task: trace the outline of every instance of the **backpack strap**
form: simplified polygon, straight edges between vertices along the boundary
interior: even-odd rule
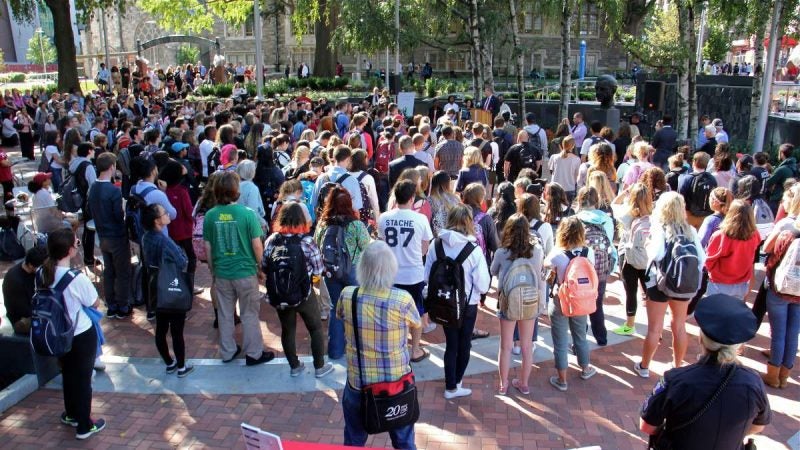
[[[537,220],[536,224],[532,226],[531,225],[531,229],[538,232],[539,229],[543,226],[544,222],[539,220]]]
[[[458,255],[455,260],[456,263],[460,265],[464,263],[477,246],[469,241],[463,248]]]
[[[143,191],[137,194],[138,195],[144,200],[147,195],[151,192],[157,189],[155,186],[148,186],[148,187],[143,190]]]
[[[442,240],[440,238],[436,238],[434,242],[434,246],[436,254],[437,260],[441,260],[445,258],[446,257],[443,246]]]
[[[336,180],[335,183],[342,185],[343,181],[350,177],[350,175],[349,173],[345,173]]]
[[[356,286],[351,297],[351,306],[352,326],[354,334],[354,341],[356,348],[359,376],[361,383],[362,390],[365,386],[362,362],[362,350],[359,332],[357,308],[358,290],[360,289]]]
[[[362,171],[362,172],[357,178],[357,179],[361,185],[361,182],[363,179],[367,174],[367,172],[366,171]]]

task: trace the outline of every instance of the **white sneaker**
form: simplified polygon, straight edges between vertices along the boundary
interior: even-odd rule
[[[515,355],[520,355],[521,353],[521,347],[519,346],[514,346],[512,349],[512,354]]]
[[[106,367],[105,363],[99,358],[101,357],[97,357],[95,360],[94,365],[94,369],[98,371],[103,371],[107,368]]]
[[[448,400],[471,395],[472,390],[467,388],[457,387],[457,389],[453,391],[445,390],[444,394],[444,398]]]
[[[635,372],[636,372],[638,376],[646,379],[650,377],[650,373],[648,368],[642,368],[640,364],[640,362],[634,364],[633,368]]]

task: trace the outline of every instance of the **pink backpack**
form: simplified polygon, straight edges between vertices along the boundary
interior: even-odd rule
[[[570,259],[558,290],[558,297],[563,315],[569,317],[584,316],[595,312],[598,292],[598,277],[594,267],[594,262],[587,258],[588,248],[584,247],[578,255],[568,251],[563,252]]]
[[[197,259],[203,262],[207,262],[208,258],[206,251],[204,239],[203,237],[204,213],[197,213],[194,219],[192,233],[192,246]]]

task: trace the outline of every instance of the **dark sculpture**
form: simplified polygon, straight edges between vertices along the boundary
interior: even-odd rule
[[[597,80],[595,84],[596,99],[600,102],[601,108],[608,109],[613,106],[615,93],[617,89],[617,81],[612,75],[601,75]]]

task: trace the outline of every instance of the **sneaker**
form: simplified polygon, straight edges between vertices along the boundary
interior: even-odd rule
[[[315,370],[315,377],[317,378],[321,378],[333,372],[334,368],[332,364],[330,363],[326,363],[323,367],[316,369]]]
[[[166,373],[168,374],[172,374],[176,372],[178,368],[178,364],[175,360],[174,362],[166,367]]]
[[[147,322],[148,321],[152,322],[154,321],[156,317],[156,313],[153,311],[148,311],[146,315]]]
[[[445,390],[444,394],[444,398],[448,400],[471,395],[472,391],[471,389],[461,387],[457,387],[457,389],[453,391]]]
[[[520,355],[521,353],[521,347],[519,346],[514,346],[512,349],[512,354],[515,355]]]
[[[115,318],[118,319],[123,320],[128,318],[132,316],[132,309],[129,307],[120,310],[116,313]]]
[[[583,370],[580,376],[581,379],[586,380],[590,379],[591,378],[597,374],[597,370],[593,366],[589,366],[589,367]]]
[[[293,377],[297,377],[301,375],[303,373],[305,366],[303,362],[300,362],[298,366],[290,369],[290,376]]]
[[[429,323],[423,330],[423,334],[427,334],[432,332],[436,330],[437,328],[437,324],[435,323]]]
[[[179,378],[183,378],[189,375],[194,369],[194,367],[190,365],[186,365],[184,368],[178,369],[177,373],[177,377]]]
[[[199,287],[195,287],[193,291],[194,296],[195,295],[199,295],[203,293],[204,291],[204,289]]]
[[[626,324],[624,324],[619,327],[610,331],[615,334],[625,336],[629,336],[634,335],[635,331],[634,327],[631,327]]]
[[[99,419],[94,422],[92,426],[87,432],[83,433],[76,433],[76,439],[80,440],[84,440],[99,432],[105,428],[106,424],[105,419]]]
[[[116,308],[108,308],[106,314],[106,318],[109,319],[113,319],[117,317],[118,312]]]
[[[647,368],[642,368],[640,362],[634,364],[633,368],[639,377],[647,379],[650,375],[649,369]]]
[[[106,367],[105,363],[99,358],[101,357],[97,357],[95,360],[94,365],[94,369],[97,371],[103,371],[107,368]]]
[[[62,424],[77,428],[78,424],[77,420],[70,417],[65,412],[61,414],[60,419]]]
[[[237,345],[236,351],[235,352],[230,358],[221,360],[224,363],[228,363],[234,360],[241,352],[241,347]]]
[[[275,356],[274,352],[270,351],[263,351],[259,358],[252,358],[246,355],[246,366],[252,366],[259,365],[273,360]]]
[[[562,392],[566,392],[568,388],[568,386],[567,382],[562,382],[557,376],[553,376],[549,378],[549,380],[550,384],[557,389]]]

